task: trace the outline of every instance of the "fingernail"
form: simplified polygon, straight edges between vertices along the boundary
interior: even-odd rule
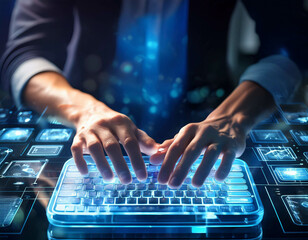
[[[165,148],[160,148],[159,147],[158,152],[162,152],[165,151]]]

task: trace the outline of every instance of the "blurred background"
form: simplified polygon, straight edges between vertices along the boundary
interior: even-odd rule
[[[255,32],[255,22],[251,19],[242,3],[239,0],[233,13],[229,28],[228,50],[227,59],[233,84],[236,85],[240,76],[247,67],[254,62],[259,46],[259,39]],[[2,55],[6,44],[11,14],[14,6],[15,0],[0,0],[0,55]],[[292,101],[302,101],[308,104],[308,74],[306,70],[304,74],[304,80],[296,95]],[[8,98],[8,93],[4,92],[3,88],[0,86],[0,97],[3,104],[3,100]],[[305,0],[304,7],[308,10],[308,0]]]

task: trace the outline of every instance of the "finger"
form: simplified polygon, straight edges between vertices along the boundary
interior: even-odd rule
[[[158,181],[163,184],[167,183],[176,163],[186,148],[190,141],[191,141],[192,137],[190,134],[184,134],[184,132],[181,132],[170,146],[170,147],[167,152],[159,173],[158,177]]]
[[[205,180],[209,174],[219,155],[221,151],[221,149],[220,145],[216,144],[211,144],[207,149],[201,162],[198,168],[197,169],[195,174],[192,180],[192,184],[197,187],[198,187],[202,186]]]
[[[151,155],[158,151],[159,145],[154,139],[149,136],[143,131],[139,129],[137,129],[136,134],[137,139],[139,143],[139,145],[141,152],[146,153],[144,154]]]
[[[187,176],[192,165],[200,155],[203,148],[207,143],[206,143],[199,138],[195,138],[194,140],[190,142],[190,143],[186,149],[181,159],[170,178],[169,185],[170,187],[175,188],[181,186],[186,177]]]
[[[83,152],[84,140],[77,135],[74,138],[71,148],[71,152],[75,162],[78,169],[81,174],[87,174],[88,172],[87,164],[84,158],[83,157]]]
[[[102,131],[98,131],[98,135],[106,152],[110,158],[116,172],[121,182],[121,183],[126,184],[130,183],[132,180],[132,178],[128,167],[122,154],[120,146],[118,141],[113,134],[109,131],[104,130]]]
[[[100,139],[93,133],[89,133],[86,137],[86,142],[87,148],[89,151],[96,164],[96,165],[104,180],[111,180],[113,177],[113,172],[107,160],[106,159]]]
[[[220,165],[215,174],[215,178],[219,181],[223,181],[228,175],[231,169],[232,165],[233,162],[236,156],[235,152],[231,150],[227,151],[225,151]]]
[[[166,154],[169,147],[172,143],[175,140],[173,139],[168,139],[170,140],[166,140],[160,145],[159,146],[157,152],[153,154],[150,158],[150,161],[151,163],[157,165],[162,163],[164,159]]]
[[[118,129],[117,134],[121,143],[122,144],[130,159],[133,168],[137,178],[140,180],[144,180],[147,178],[147,174],[145,164],[141,154],[138,142],[136,137],[132,131],[128,129],[125,129],[121,128],[123,129]]]

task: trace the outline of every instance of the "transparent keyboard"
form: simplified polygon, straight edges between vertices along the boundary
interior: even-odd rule
[[[144,157],[148,173],[148,178],[143,182],[139,182],[134,173],[128,159],[126,159],[132,174],[132,183],[125,185],[121,184],[116,176],[112,182],[104,182],[93,161],[90,157],[87,157],[88,169],[89,173],[86,175],[81,175],[74,163],[73,159],[69,160],[64,166],[48,208],[51,215],[81,216],[102,215],[140,214],[153,215],[171,215],[169,214],[182,215],[189,214],[213,216],[218,215],[247,215],[258,212],[263,209],[259,197],[248,168],[247,164],[241,160],[235,160],[230,173],[224,182],[219,182],[214,179],[215,171],[219,165],[219,160],[215,165],[202,187],[198,188],[191,185],[191,179],[198,166],[198,162],[194,164],[183,184],[179,189],[172,189],[167,186],[158,183],[157,178],[160,166],[150,165],[147,157]]]

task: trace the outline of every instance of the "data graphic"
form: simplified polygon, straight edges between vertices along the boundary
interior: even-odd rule
[[[33,145],[30,149],[28,153],[26,154],[29,156],[58,156],[60,153],[63,147],[63,145]]]
[[[0,131],[0,141],[3,142],[26,142],[29,138],[34,129],[30,128],[5,128]]]
[[[294,161],[296,160],[296,156],[294,152],[291,147],[256,147],[257,151],[259,154],[261,158],[260,160],[263,161]]]
[[[280,106],[282,115],[284,118],[286,123],[292,125],[303,125],[308,123],[308,109],[306,105],[302,104],[286,104]]]
[[[251,138],[254,143],[287,143],[288,141],[286,137],[284,135],[281,130],[252,130],[250,133]]]
[[[44,167],[47,162],[47,160],[20,160],[18,161],[14,161],[10,162],[10,163],[4,171],[2,175],[4,177],[19,178],[17,177],[32,178],[37,178],[40,174]]]
[[[308,226],[308,195],[292,195],[288,196],[282,196],[282,198],[287,209],[291,217],[293,222],[298,225],[304,225]]]
[[[288,182],[293,181],[291,182],[298,181],[302,181],[307,182],[308,180],[308,170],[307,168],[293,167],[274,167],[274,171],[278,177],[281,181]]]
[[[72,129],[58,129],[54,128],[56,129],[45,129],[40,132],[36,139],[37,142],[67,142],[70,138],[72,134]]]

